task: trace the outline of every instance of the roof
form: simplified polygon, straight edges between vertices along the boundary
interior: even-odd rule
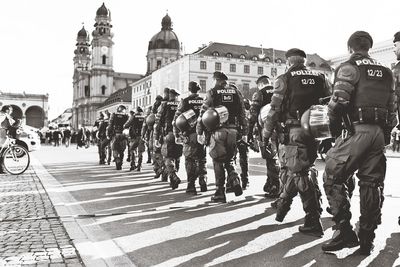
[[[116,103],[129,102],[129,104],[132,100],[132,87],[128,86],[128,87],[121,89],[118,90],[110,95],[103,103],[100,107],[102,107],[110,105]]]
[[[4,92],[0,91],[0,96],[10,97],[25,98],[42,98],[47,99],[49,98],[49,94],[31,94],[23,92],[22,93],[18,93]]]
[[[194,54],[209,56],[231,57],[234,58],[252,60],[262,60],[272,62],[275,57],[275,62],[279,60],[283,63],[286,62],[285,51],[271,48],[263,49],[260,47],[254,47],[247,45],[240,45],[230,44],[215,42],[211,42],[209,45],[204,47],[193,53]],[[307,54],[307,65],[314,63],[316,65],[312,68],[331,70],[331,68],[328,61],[316,54]]]
[[[109,14],[108,10],[105,6],[104,1],[102,5],[100,8],[99,7],[96,13],[97,16],[108,16],[108,12]]]
[[[137,81],[135,80],[139,80],[144,77],[144,76],[140,74],[128,73],[118,72],[114,72],[114,77],[120,78],[131,79]]]
[[[161,31],[154,35],[149,42],[148,49],[148,50],[157,49],[175,49],[179,50],[180,48],[180,44],[178,38],[176,34],[173,30],[172,27],[172,23],[171,19],[168,14],[162,18],[162,26]]]

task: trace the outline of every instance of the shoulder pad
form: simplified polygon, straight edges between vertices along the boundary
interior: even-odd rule
[[[284,88],[285,84],[285,83],[281,76],[280,76],[275,80],[274,89],[275,90],[280,91]]]
[[[349,83],[353,84],[357,83],[360,77],[359,69],[355,66],[351,64],[347,63],[343,63],[345,64],[340,65],[336,73],[336,79],[344,81],[348,81]]]

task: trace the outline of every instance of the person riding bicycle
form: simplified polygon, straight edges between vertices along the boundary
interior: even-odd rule
[[[0,146],[3,145],[6,139],[6,137],[7,133],[12,126],[13,124],[14,126],[15,121],[11,115],[11,114],[13,111],[13,110],[12,106],[8,105],[6,106],[4,106],[0,112]]]

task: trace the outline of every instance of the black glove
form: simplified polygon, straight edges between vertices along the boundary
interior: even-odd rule
[[[384,127],[383,132],[384,133],[385,145],[389,145],[391,140],[391,137],[392,127]]]

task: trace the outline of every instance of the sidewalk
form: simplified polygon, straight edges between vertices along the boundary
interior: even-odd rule
[[[83,266],[82,262],[71,240],[56,213],[52,204],[41,183],[31,167],[24,174],[16,176],[5,174],[0,174],[0,267],[7,266]]]

